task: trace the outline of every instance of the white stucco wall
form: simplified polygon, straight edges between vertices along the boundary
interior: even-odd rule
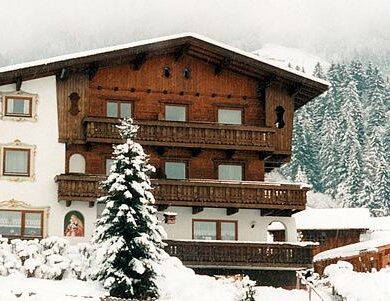
[[[65,144],[58,143],[58,121],[56,91],[56,80],[55,76],[47,77],[23,82],[21,90],[28,93],[38,94],[38,98],[37,111],[38,117],[37,121],[22,121],[4,120],[0,119],[0,144],[5,144],[10,143],[17,139],[23,143],[36,146],[35,167],[35,180],[18,182],[2,179],[0,177],[0,202],[15,199],[29,204],[33,207],[49,207],[48,225],[47,229],[49,235],[63,236],[64,215],[71,210],[77,210],[81,211],[85,219],[85,233],[88,237],[93,230],[93,222],[96,217],[96,208],[88,208],[88,203],[83,203],[73,202],[70,207],[66,207],[64,202],[59,203],[57,200],[57,185],[54,181],[55,176],[64,172],[65,166]],[[15,84],[10,85],[0,86],[0,92],[15,92]]]
[[[234,220],[238,222],[238,240],[243,241],[252,241],[267,242],[267,228],[270,223],[276,221],[283,223],[287,230],[287,241],[292,242],[296,242],[297,240],[295,220],[293,217],[263,216],[260,215],[260,210],[240,209],[238,213],[228,216],[226,213],[226,209],[212,208],[204,208],[204,211],[194,215],[191,207],[169,207],[166,211],[176,212],[177,214],[175,224],[163,224],[164,228],[167,233],[169,239],[192,239],[192,219]]]

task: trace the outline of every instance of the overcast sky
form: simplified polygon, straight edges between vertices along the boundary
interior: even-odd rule
[[[89,49],[134,41],[141,39],[188,31],[196,32],[247,50],[255,50],[267,43],[271,43],[300,48],[320,56],[337,57],[355,51],[361,52],[382,53],[390,50],[390,0],[209,0],[205,1],[201,0],[110,0],[0,0],[0,65],[5,65]]]

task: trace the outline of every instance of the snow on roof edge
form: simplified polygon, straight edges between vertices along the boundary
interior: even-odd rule
[[[71,59],[80,58],[125,49],[169,40],[187,37],[192,37],[236,53],[277,68],[292,74],[297,75],[303,78],[323,84],[329,87],[330,83],[327,81],[287,67],[278,64],[269,60],[262,58],[257,55],[217,41],[197,33],[189,32],[181,33],[137,41],[113,46],[109,46],[95,49],[67,54],[44,59],[0,67],[0,74],[6,72],[42,65],[63,61]]]
[[[387,239],[382,239],[370,240],[356,243],[347,245],[340,247],[324,251],[318,254],[313,257],[313,262],[316,262],[329,259],[342,258],[359,255],[362,252],[378,252],[378,248],[382,246],[390,245],[390,238],[385,238]]]

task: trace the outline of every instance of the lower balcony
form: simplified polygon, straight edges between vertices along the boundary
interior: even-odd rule
[[[198,180],[194,179],[182,180],[157,179],[152,181],[155,186],[154,194],[157,205],[166,206],[184,206],[196,208],[208,207],[223,208],[228,208],[234,211],[240,208],[245,209],[293,210],[301,210],[305,209],[307,188],[303,188],[299,185],[289,184],[282,184],[248,181],[244,182],[209,180]],[[103,194],[99,187],[99,182],[105,179],[105,176],[92,175],[63,174],[56,176],[55,180],[58,184],[58,200],[65,201],[86,201],[92,203]]]
[[[250,242],[228,241],[187,240],[167,240],[166,250],[169,255],[177,257],[186,265],[190,267],[219,268],[223,267],[236,268],[246,268],[291,269],[308,268],[312,266],[313,250],[313,245],[283,243],[264,243]]]

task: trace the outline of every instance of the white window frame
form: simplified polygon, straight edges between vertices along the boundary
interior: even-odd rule
[[[15,91],[13,92],[0,92],[0,119],[4,120],[19,121],[32,121],[34,122],[38,120],[37,110],[38,98],[38,94],[33,94],[22,91]],[[30,106],[31,104],[30,111],[32,116],[22,115],[7,115],[6,109],[7,105],[7,98],[26,99],[31,99]]]
[[[15,141],[10,143],[4,144],[0,144],[0,180],[21,181],[35,181],[35,164],[36,150],[36,146],[23,143],[19,140],[15,140]],[[29,151],[29,175],[4,175],[4,166],[5,164],[4,159],[5,153],[5,149],[25,150]]]

